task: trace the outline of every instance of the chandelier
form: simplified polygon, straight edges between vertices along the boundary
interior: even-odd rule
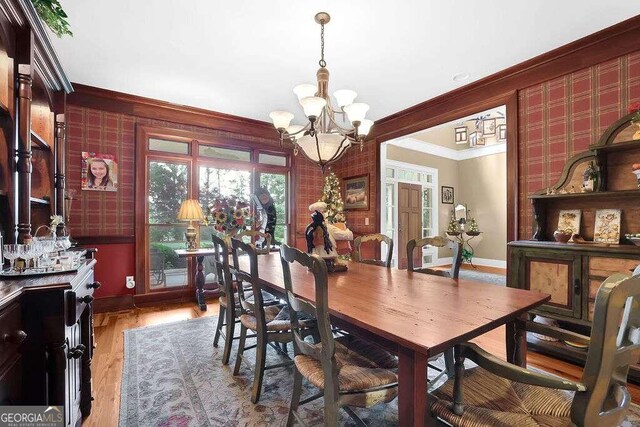
[[[286,111],[274,111],[270,113],[270,117],[279,133],[281,145],[285,139],[289,139],[294,145],[294,152],[296,156],[299,150],[311,161],[318,164],[324,172],[325,167],[341,158],[351,145],[359,145],[362,151],[363,141],[373,125],[373,121],[365,119],[365,115],[369,108],[365,103],[353,103],[358,94],[354,91],[346,89],[338,90],[333,94],[337,104],[337,109],[333,107],[328,91],[329,79],[329,74],[324,57],[324,27],[330,20],[330,14],[323,12],[315,14],[315,20],[321,27],[320,37],[321,41],[321,57],[319,63],[320,67],[317,72],[317,84],[301,84],[292,89],[299,101],[308,120],[306,126],[291,124],[294,114]]]

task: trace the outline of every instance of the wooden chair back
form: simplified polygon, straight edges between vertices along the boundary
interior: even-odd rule
[[[571,420],[578,425],[592,426],[618,425],[622,420],[631,401],[631,397],[626,387],[629,365],[640,362],[640,277],[636,276],[630,278],[623,274],[614,274],[602,283],[597,293],[589,348],[581,382],[586,386],[586,391],[575,394],[571,410]]]
[[[462,262],[462,245],[458,242],[454,242],[442,236],[436,236],[419,239],[412,239],[407,244],[407,249],[408,270],[416,272],[447,277],[458,279],[460,267]],[[427,245],[437,247],[448,247],[452,249],[452,265],[450,271],[442,270],[438,270],[425,267],[415,267],[414,262],[414,250],[417,249],[421,252],[423,247]]]
[[[351,254],[352,260],[357,262],[382,266],[389,268],[391,267],[391,261],[393,253],[393,240],[384,234],[376,233],[357,237],[353,243],[353,250]],[[385,260],[370,259],[366,259],[362,257],[361,245],[368,242],[375,242],[379,244],[383,242],[387,244],[387,255]]]
[[[229,308],[234,307],[235,303],[233,284],[233,280],[231,274],[229,262],[229,250],[226,240],[212,233],[212,240],[215,253],[213,258],[213,262],[219,282],[225,295],[227,298]]]
[[[238,283],[237,288],[238,301],[240,305],[240,314],[251,313],[256,319],[256,324],[258,329],[266,332],[266,322],[263,297],[261,290],[261,286],[258,274],[257,253],[254,245],[249,243],[245,243],[238,239],[231,239],[232,249],[233,268]],[[249,256],[250,271],[244,271],[239,268],[239,252],[243,252],[243,256]],[[251,284],[252,297],[249,301],[249,295],[243,285],[243,281]]]
[[[321,362],[325,380],[325,395],[337,396],[339,391],[337,364],[335,358],[335,344],[328,311],[328,275],[326,263],[321,257],[315,254],[311,255],[282,243],[280,250],[286,297],[290,312],[294,342],[295,353],[309,356]],[[315,304],[310,303],[295,296],[293,292],[294,285],[291,277],[290,264],[295,262],[305,267],[313,274],[315,285]],[[321,345],[317,346],[304,340],[304,336],[298,319],[302,313],[317,319],[317,326]]]
[[[248,236],[250,239],[250,243],[254,244],[255,249],[258,254],[266,254],[270,253],[271,245],[272,240],[271,235],[255,230],[243,230],[243,231],[234,236],[234,238],[244,241],[242,237]],[[263,246],[260,248],[257,247],[257,242],[262,241],[260,240],[264,240]]]

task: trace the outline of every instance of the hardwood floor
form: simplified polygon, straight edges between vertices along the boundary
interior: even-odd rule
[[[219,308],[217,302],[209,302],[207,312],[201,312],[194,302],[133,309],[114,313],[101,313],[95,315],[94,324],[97,347],[95,351],[92,366],[94,395],[95,399],[91,415],[84,421],[83,426],[118,426],[121,379],[124,353],[123,348],[123,331],[127,329],[166,323],[200,317],[217,315]],[[542,355],[529,352],[528,361],[530,365],[569,379],[578,380],[582,371],[580,367]],[[504,328],[502,327],[473,340],[488,351],[505,359]],[[629,387],[633,402],[640,403],[640,386],[630,385]]]

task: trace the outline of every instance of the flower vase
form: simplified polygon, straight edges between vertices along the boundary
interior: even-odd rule
[[[632,140],[640,140],[640,121],[636,121],[631,123],[637,127],[637,129],[633,135],[632,138]]]

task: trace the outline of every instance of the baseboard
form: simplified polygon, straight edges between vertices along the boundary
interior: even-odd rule
[[[113,312],[130,309],[134,307],[134,295],[118,295],[116,296],[112,296],[97,298],[93,301],[93,312],[98,313]]]
[[[474,265],[506,269],[507,265],[506,261],[501,260],[487,259],[474,257],[472,260]],[[442,266],[451,265],[453,261],[451,257],[446,257],[444,258],[438,258],[432,266]]]
[[[446,257],[444,258],[437,258],[433,264],[431,265],[435,267],[440,266],[442,266],[451,265],[453,261],[452,257]]]
[[[472,260],[474,265],[484,266],[488,267],[501,268],[506,269],[507,267],[507,262],[503,260],[487,259],[474,257]]]

